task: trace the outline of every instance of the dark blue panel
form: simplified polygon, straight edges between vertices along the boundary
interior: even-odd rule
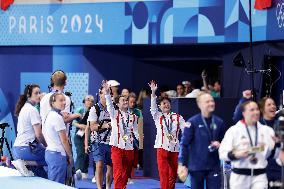
[[[210,21],[214,29],[215,33],[216,36],[220,35],[224,35],[224,25],[225,9],[224,2],[220,2],[220,4],[219,5],[215,7],[216,6],[210,7],[203,7],[199,8],[199,14],[201,14],[207,17]]]
[[[20,90],[20,72],[52,72],[52,47],[1,47],[0,50],[1,54],[0,55],[0,86],[3,92],[7,99],[9,108],[12,113],[14,112],[14,108],[21,91]],[[34,82],[35,84],[38,78],[34,78]]]

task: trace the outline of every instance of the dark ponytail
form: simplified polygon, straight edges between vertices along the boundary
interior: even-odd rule
[[[33,84],[28,84],[30,85],[26,85],[24,92],[24,94],[20,95],[20,96],[17,102],[15,110],[15,115],[18,116],[19,116],[19,114],[22,108],[28,99],[28,98],[32,96],[32,92],[34,88],[40,88],[39,85]]]
[[[20,95],[20,96],[16,105],[15,112],[15,116],[19,116],[19,114],[22,108],[26,102],[27,100],[27,96],[25,95]]]

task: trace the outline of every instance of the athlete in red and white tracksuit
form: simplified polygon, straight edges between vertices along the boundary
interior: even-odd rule
[[[162,112],[159,112],[156,102],[157,96],[156,98],[155,92],[157,89],[157,85],[152,81],[149,85],[152,91],[151,102],[151,106],[150,110],[156,125],[157,131],[155,144],[153,148],[157,148],[157,157],[158,167],[160,179],[160,184],[162,189],[174,189],[177,175],[179,144],[178,136],[180,131],[183,131],[184,127],[190,125],[184,120],[182,116],[176,113],[171,112],[170,99],[166,98],[160,99],[159,105]]]
[[[110,94],[109,90],[109,86],[103,81],[103,86],[106,92],[106,101],[107,109],[110,115],[111,120],[112,132],[110,138],[110,143],[109,143],[112,147],[111,151],[111,155],[113,166],[114,189],[125,189],[127,184],[128,179],[131,172],[134,159],[133,137],[135,136],[138,140],[138,127],[137,125],[138,119],[136,115],[128,112],[128,99],[125,97],[118,97],[118,101],[117,104],[119,108],[118,110],[115,110]]]

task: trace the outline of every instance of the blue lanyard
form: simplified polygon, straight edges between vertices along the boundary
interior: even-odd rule
[[[265,125],[269,126],[264,118],[261,118],[261,120]]]
[[[53,111],[57,113],[61,116],[64,116],[61,114],[61,110],[53,108],[50,110]]]
[[[248,125],[245,123],[246,130],[249,137],[250,143],[252,148],[254,146],[253,143],[250,133],[248,129]],[[255,126],[256,131],[255,138],[255,146],[257,146],[258,140],[258,132],[257,123]]]
[[[58,93],[63,94],[63,91],[59,90],[55,90],[53,89],[52,88],[51,93]]]
[[[215,137],[214,130],[217,128],[215,128],[216,126],[214,116],[212,115],[210,127],[208,126],[206,120],[205,122],[205,118],[201,115],[202,120],[204,125],[205,125],[208,132],[209,132],[210,140],[212,141],[216,140]]]
[[[27,100],[26,103],[31,104],[33,106],[37,105],[36,104],[31,102],[32,101]]]
[[[47,117],[46,115],[44,122],[43,123],[44,125],[50,112],[53,111],[60,115],[60,117],[61,115],[63,119],[63,115],[61,114],[61,110],[53,108],[48,112]]]

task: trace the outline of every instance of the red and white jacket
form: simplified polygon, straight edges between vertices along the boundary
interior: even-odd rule
[[[157,97],[151,97],[151,109],[150,107],[151,114],[154,120],[157,130],[156,138],[154,148],[161,148],[168,151],[173,152],[179,152],[179,143],[178,136],[180,131],[184,132],[183,131],[184,127],[189,127],[190,123],[186,122],[185,121],[181,115],[172,112],[167,114],[159,111],[156,102]],[[172,128],[170,133],[173,137],[174,139],[172,140],[168,140],[170,139],[166,136],[168,135],[168,131],[165,123],[164,116],[167,122],[168,123],[172,123]]]
[[[134,133],[135,137],[138,141],[139,138],[138,133],[138,118],[136,115],[129,112],[125,112],[117,110],[114,108],[112,100],[110,95],[106,94],[108,95],[105,95],[106,99],[107,111],[109,112],[111,120],[112,131],[111,133],[109,145],[117,147],[121,149],[128,150],[133,150],[133,137],[132,133]],[[129,121],[128,125],[126,129],[126,134],[123,127],[122,119],[122,115],[124,119],[125,124],[129,115]],[[128,140],[123,140],[123,139],[124,134],[128,136]]]

